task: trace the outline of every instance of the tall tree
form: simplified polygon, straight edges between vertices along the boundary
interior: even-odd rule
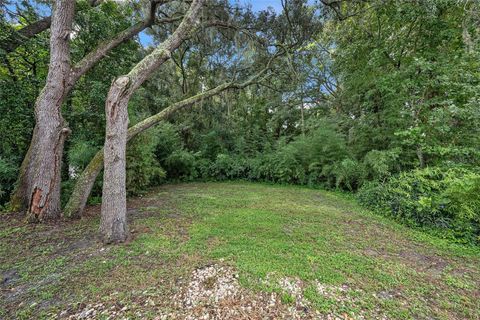
[[[54,5],[51,29],[50,46],[50,65],[46,83],[37,100],[35,107],[35,114],[36,124],[30,148],[25,159],[30,159],[22,166],[23,172],[18,190],[28,195],[28,201],[26,196],[22,196],[28,207],[28,211],[32,220],[40,220],[52,218],[60,211],[60,198],[54,195],[60,194],[60,179],[61,153],[66,136],[69,132],[60,113],[61,105],[66,96],[65,85],[69,81],[70,69],[70,51],[69,40],[75,9],[75,2],[57,0]]]
[[[201,9],[206,0],[193,0],[189,9],[177,29],[161,44],[151,53],[143,59],[126,75],[118,77],[113,83],[108,94],[105,107],[107,123],[104,152],[104,162],[105,162],[100,231],[100,235],[104,243],[123,241],[127,238],[128,232],[126,217],[126,182],[125,163],[128,121],[128,113],[127,109],[130,98],[137,88],[141,86],[152,74],[156,70],[171,57],[173,51],[177,49],[180,45],[200,23],[200,15]]]

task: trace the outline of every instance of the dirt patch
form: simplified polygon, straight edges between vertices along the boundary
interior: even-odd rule
[[[422,272],[427,272],[435,274],[441,274],[443,271],[449,264],[446,260],[434,255],[426,255],[415,251],[407,250],[402,250],[399,254],[403,261],[407,261],[410,265],[415,266],[416,269]]]
[[[13,283],[19,279],[20,277],[17,270],[16,269],[13,269],[5,271],[2,274],[2,286],[8,285]]]
[[[443,271],[449,267],[451,263],[447,260],[440,257],[434,254],[429,255],[422,253],[420,248],[409,247],[405,245],[407,248],[397,252],[393,252],[384,248],[367,248],[363,250],[363,254],[372,257],[388,260],[399,260],[404,264],[415,269],[416,271],[426,273],[432,276],[437,276],[441,275]]]
[[[61,312],[58,317],[65,319],[96,319],[100,316],[111,318],[122,318],[131,315],[139,316],[149,310],[155,320],[172,319],[192,320],[201,319],[223,320],[252,319],[349,319],[342,316],[320,314],[309,306],[303,296],[303,283],[287,278],[282,279],[280,284],[297,299],[298,303],[288,304],[283,304],[279,293],[254,292],[240,286],[238,279],[238,274],[232,267],[219,264],[212,264],[194,270],[187,279],[178,279],[176,284],[177,288],[176,292],[170,297],[161,297],[153,295],[139,299],[140,303],[134,303],[127,305],[112,303],[86,305],[75,313],[68,315],[68,310]],[[163,301],[170,301],[171,305],[164,305],[160,307]]]

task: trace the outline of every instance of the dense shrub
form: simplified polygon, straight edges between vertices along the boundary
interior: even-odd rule
[[[305,136],[301,136],[289,145],[296,151],[296,154],[300,162],[304,167],[305,171],[313,163],[320,167],[333,164],[341,161],[349,156],[346,144],[345,137],[338,132],[334,126],[324,121],[320,127],[309,132]]]
[[[268,181],[283,183],[303,184],[305,181],[305,171],[299,158],[298,150],[293,146],[287,146],[274,153],[263,158],[264,162],[260,168],[264,170],[261,175]]]
[[[195,155],[191,152],[184,149],[180,149],[172,152],[164,161],[164,166],[167,171],[167,175],[169,179],[178,180],[191,180],[197,178],[196,165],[196,159]]]
[[[380,151],[376,150],[372,150],[366,154],[363,160],[365,167],[365,172],[366,178],[373,180],[379,180],[383,181],[389,177],[394,173],[399,172],[400,169],[397,161],[399,157],[401,151],[398,147],[394,149]]]
[[[153,135],[141,134],[129,142],[127,150],[127,175],[126,179],[127,191],[130,194],[139,194],[144,191],[150,186],[157,184],[165,177],[166,173],[156,158],[155,153],[159,142],[158,135]]]
[[[219,152],[214,159],[204,156],[204,152],[191,153],[178,146],[177,138],[169,139],[177,135],[171,125],[162,130],[163,134],[168,133],[165,140],[170,139],[170,143],[163,148],[160,161],[168,173],[168,178],[176,180],[190,180],[199,178],[205,180],[247,179],[254,181],[263,181],[279,183],[325,185],[329,187],[336,187],[348,190],[354,190],[363,183],[364,172],[363,165],[348,157],[348,152],[343,136],[337,132],[333,126],[327,124],[299,137],[290,143],[280,140],[275,147],[248,158],[235,154]],[[177,149],[171,150],[171,145],[176,145]]]
[[[330,186],[335,186],[335,176],[330,184],[328,181],[332,176],[331,169],[335,163],[343,160],[348,154],[343,136],[338,133],[333,126],[326,123],[324,125],[304,135],[298,137],[294,141],[287,143],[281,140],[273,150],[262,153],[253,158],[246,160],[245,170],[249,172],[245,176],[252,180],[267,181],[281,183],[304,184],[326,184]],[[328,167],[331,168],[326,171],[324,169]]]
[[[362,204],[380,213],[392,216],[399,220],[408,224],[435,229],[441,231],[442,236],[455,239],[460,242],[480,243],[480,174],[466,169],[453,168],[452,169],[436,168],[418,169],[395,176],[385,182],[371,182],[364,185],[359,191],[358,198]]]
[[[218,180],[235,179],[242,179],[246,177],[247,168],[245,160],[239,156],[234,156],[226,154],[218,154],[216,158],[215,162],[213,162],[210,168],[210,174]]]
[[[156,127],[158,143],[156,144],[156,148],[155,153],[158,160],[161,163],[171,154],[176,150],[182,149],[182,141],[178,131],[177,127],[167,122],[163,122]]]
[[[254,181],[266,181],[267,179],[267,169],[266,171],[267,166],[265,164],[267,163],[268,159],[267,155],[261,154],[259,154],[255,157],[247,160],[247,164],[248,170],[247,179]]]
[[[196,156],[195,165],[195,171],[197,179],[207,181],[216,180],[216,178],[212,176],[211,171],[212,164],[211,160],[202,157],[197,152]]]
[[[365,169],[364,165],[353,159],[347,158],[338,163],[334,165],[332,172],[335,177],[335,185],[337,188],[346,189],[350,191],[353,191],[357,189],[363,184],[365,177]]]
[[[7,160],[0,157],[0,206],[8,200],[8,197],[13,188],[17,173],[17,169],[13,162]]]
[[[71,145],[68,149],[67,155],[69,168],[69,172],[74,175],[80,173],[89,163],[99,149],[91,142],[78,139],[73,141],[72,141]]]

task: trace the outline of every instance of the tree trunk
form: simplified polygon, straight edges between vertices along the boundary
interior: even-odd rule
[[[418,160],[419,160],[419,167],[421,168],[425,168],[425,159],[423,151],[423,148],[421,146],[417,146],[416,152]]]
[[[104,156],[105,166],[103,184],[101,216],[100,234],[101,238],[104,243],[115,243],[125,241],[128,235],[128,231],[126,217],[126,149],[128,122],[128,104],[129,96],[126,90],[129,83],[129,77],[119,77],[113,84],[108,95],[105,109],[106,115],[106,135],[104,149]]]
[[[104,162],[105,162],[102,198],[102,205],[100,235],[104,243],[121,242],[126,240],[128,234],[126,216],[126,163],[125,159],[128,124],[128,103],[131,96],[142,83],[150,77],[152,73],[171,57],[173,50],[177,49],[183,41],[198,24],[200,10],[205,0],[193,0],[187,13],[178,27],[168,39],[138,63],[127,75],[117,78],[111,86],[106,103],[106,136],[104,148]]]
[[[9,210],[13,212],[19,212],[24,213],[28,202],[27,197],[27,186],[28,188],[27,182],[31,180],[27,176],[28,171],[28,167],[31,161],[31,153],[32,155],[31,149],[32,145],[30,145],[20,167],[19,172],[19,177],[17,181],[17,184],[11,196],[9,204]]]
[[[60,214],[60,197],[61,163],[64,142],[69,131],[60,113],[62,103],[67,93],[66,86],[69,80],[70,70],[69,38],[75,9],[75,2],[58,0],[54,4],[54,9],[51,28],[50,47],[50,64],[46,84],[36,101],[35,108],[35,118],[36,122],[30,147],[22,164],[18,185],[12,199],[12,204],[18,208],[26,208],[28,220],[32,222],[42,221],[57,218]]]
[[[26,188],[27,202],[27,219],[31,222],[37,222],[57,219],[60,215],[61,208],[60,203],[61,167],[64,141],[70,130],[65,127],[65,123],[60,114],[60,106],[55,106],[56,111],[40,106],[37,115],[37,124],[34,131],[36,134],[32,142],[32,155],[30,158],[30,164],[27,169],[25,178],[27,179]],[[53,102],[50,98],[41,99],[40,103]]]
[[[68,202],[63,211],[64,217],[73,219],[80,218],[83,211],[86,205],[87,201],[97,177],[100,173],[103,168],[104,151],[103,147],[94,157],[78,178],[76,182],[73,190]]]

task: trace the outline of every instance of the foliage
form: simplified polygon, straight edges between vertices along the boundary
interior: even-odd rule
[[[366,172],[365,173],[369,179],[377,181],[383,181],[389,177],[394,173],[399,171],[398,161],[399,155],[401,151],[398,147],[394,149],[378,151],[380,150],[372,150],[368,152],[365,156],[363,160],[365,167]]]
[[[168,178],[174,180],[191,180],[196,177],[195,164],[196,160],[195,155],[187,150],[183,149],[175,150],[164,160],[164,165],[168,173]]]
[[[363,183],[365,175],[365,170],[363,165],[354,159],[346,158],[339,163],[334,166],[332,173],[335,175],[336,181],[335,183],[337,188],[342,187],[347,190],[352,191],[356,190]]]
[[[15,165],[12,161],[7,160],[0,157],[0,204],[1,204],[7,201],[9,194],[12,190],[12,187],[17,175],[17,169]]]
[[[70,166],[69,170],[74,170],[76,174],[85,168],[96,153],[98,151],[95,147],[90,141],[79,140],[77,141],[72,141],[71,145],[68,151],[67,157],[69,166]]]
[[[209,174],[214,177],[218,180],[237,179],[241,179],[246,177],[248,168],[247,165],[246,160],[239,155],[218,154],[215,160],[211,165]]]
[[[408,224],[441,230],[443,236],[455,239],[461,242],[480,243],[480,192],[480,173],[471,170],[462,168],[449,168],[433,167],[405,172],[391,178],[385,182],[374,182],[366,184],[359,192],[358,197],[362,204],[382,214],[389,215]]]
[[[126,183],[128,193],[133,195],[142,193],[144,191],[149,187],[161,183],[166,174],[165,170],[160,165],[155,156],[155,150],[157,149],[159,142],[158,136],[154,134],[153,135],[141,134],[129,142],[126,159],[127,163],[127,172]]]

